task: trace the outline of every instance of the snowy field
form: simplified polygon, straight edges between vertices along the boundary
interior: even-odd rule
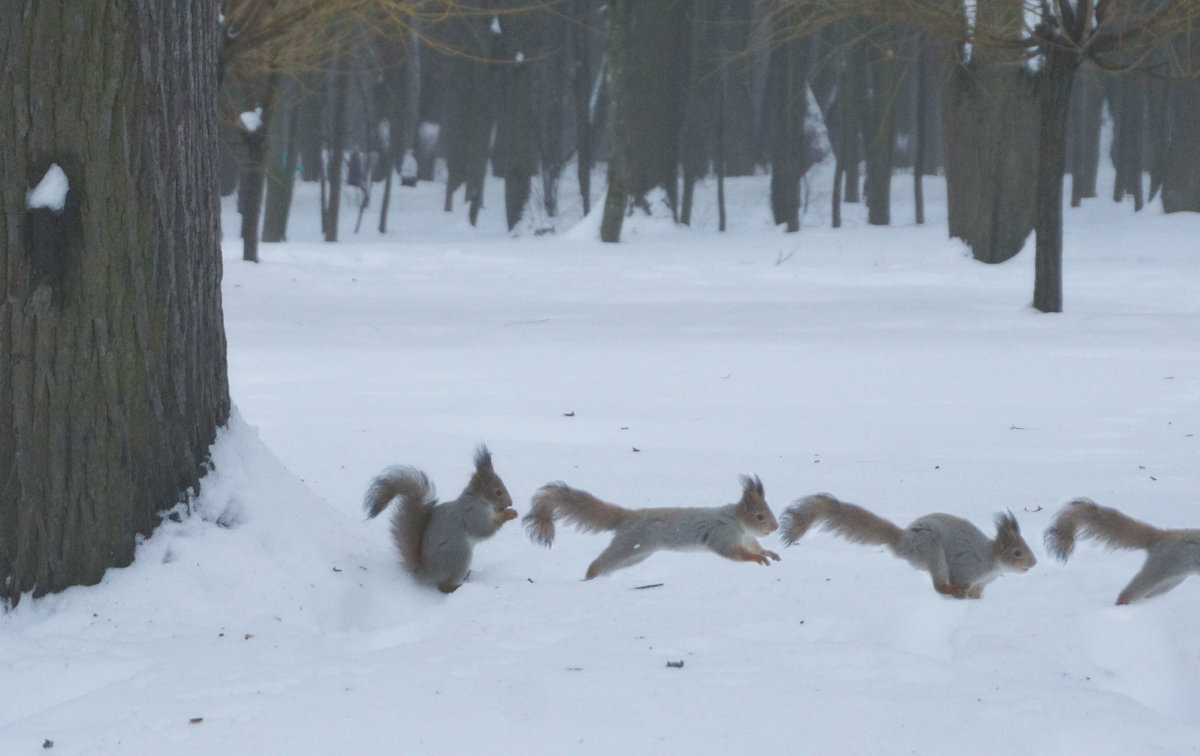
[[[301,186],[289,244],[262,245],[260,265],[243,263],[232,202],[225,202],[225,307],[235,416],[213,450],[216,465],[187,519],[162,525],[128,569],[110,571],[101,585],[30,601],[0,618],[0,753],[123,754],[1194,754],[1200,751],[1200,576],[1164,596],[1130,608],[1111,605],[1142,559],[1082,542],[1066,567],[1046,556],[1040,537],[1060,504],[1083,495],[1159,525],[1200,527],[1200,219],[1096,199],[1066,213],[1064,314],[1032,311],[1033,245],[1001,267],[978,264],[945,234],[944,184],[927,180],[929,225],[912,225],[911,177],[896,177],[893,228],[868,228],[862,207],[846,207],[846,228],[828,229],[828,171],[817,170],[804,230],[788,236],[768,223],[766,177],[730,182],[730,231],[716,233],[715,183],[700,186],[695,227],[632,218],[621,245],[600,244],[566,173],[558,233],[536,235],[544,216],[505,233],[500,182],[491,182],[479,228],[441,210],[442,184],[397,190],[388,236],[376,233],[378,188],[360,234],[347,207],[338,245],[318,242],[314,186]],[[992,513],[1011,508],[1040,561],[1029,573],[995,581],[976,602],[935,595],[928,578],[880,548],[856,546],[817,531],[785,551],[774,533],[763,541],[784,559],[767,568],[700,554],[662,554],[604,579],[580,580],[608,537],[562,529],[551,551],[534,546],[516,522],[476,549],[471,580],[449,598],[417,585],[399,568],[384,519],[364,522],[360,500],[371,477],[392,463],[426,470],[447,500],[462,490],[476,443],[486,441],[521,514],[537,486],[558,479],[625,506],[718,505],[737,500],[739,473],[759,474],[776,515],[796,497],[826,490],[903,524],[934,510],[964,515],[990,534]]]

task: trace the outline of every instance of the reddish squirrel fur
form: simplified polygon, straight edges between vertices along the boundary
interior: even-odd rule
[[[612,542],[589,566],[586,573],[588,579],[639,563],[658,550],[684,551],[706,549],[732,560],[755,562],[766,565],[779,560],[778,554],[762,548],[754,536],[768,534],[776,529],[777,522],[766,501],[761,481],[756,477],[742,476],[743,494],[737,503],[712,508],[688,507],[629,509],[603,501],[587,492],[556,482],[545,485],[533,496],[531,510],[522,521],[534,542],[550,547],[555,537],[555,519],[566,521],[584,532],[614,531]]]
[[[1163,594],[1176,587],[1190,574],[1200,574],[1200,529],[1161,529],[1130,517],[1115,509],[1101,506],[1086,498],[1079,498],[1060,509],[1044,538],[1047,549],[1064,564],[1073,552],[1077,535],[1094,538],[1112,549],[1146,549],[1147,556],[1142,568],[1119,594],[1116,603],[1122,605]]]

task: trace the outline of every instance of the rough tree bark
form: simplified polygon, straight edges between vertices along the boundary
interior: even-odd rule
[[[130,563],[138,535],[152,531],[160,516],[198,484],[216,429],[228,419],[229,403],[220,292],[221,265],[215,167],[217,143],[217,5],[186,0],[14,0],[0,5],[0,99],[9,108],[0,128],[5,157],[0,162],[0,339],[0,604],[100,580],[106,568]],[[62,210],[27,208],[26,190],[39,183],[52,164],[61,168],[70,184]]]

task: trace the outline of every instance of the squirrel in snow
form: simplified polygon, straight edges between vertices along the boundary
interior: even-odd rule
[[[1116,603],[1122,605],[1163,594],[1176,587],[1190,574],[1200,574],[1200,529],[1161,529],[1132,518],[1115,509],[1098,505],[1090,499],[1081,498],[1064,505],[1045,534],[1045,543],[1049,551],[1065,563],[1073,551],[1077,534],[1093,537],[1110,548],[1143,549],[1147,551],[1147,557],[1141,569],[1118,595]]]
[[[820,522],[828,530],[856,543],[888,546],[892,552],[917,568],[928,571],[937,592],[957,598],[979,598],[984,587],[1005,571],[1024,572],[1036,565],[1036,560],[1020,534],[1018,524],[1011,512],[996,514],[997,536],[991,540],[970,522],[957,516],[939,513],[922,516],[903,529],[857,505],[843,502],[828,494],[819,494],[800,499],[783,513],[782,540],[789,546],[799,540],[814,523]]]
[[[506,522],[517,517],[507,488],[494,470],[490,453],[485,445],[479,445],[474,460],[476,469],[464,491],[456,500],[439,504],[433,484],[423,472],[407,466],[390,467],[373,480],[365,495],[364,506],[369,519],[382,513],[395,498],[400,500],[392,520],[392,535],[405,567],[420,579],[434,583],[442,592],[452,593],[467,577],[474,544],[491,536]]]
[[[555,518],[565,520],[584,532],[615,531],[612,542],[589,566],[586,573],[588,579],[639,563],[658,550],[686,551],[707,549],[732,560],[755,562],[765,565],[780,558],[776,553],[762,548],[754,536],[769,534],[777,528],[777,522],[765,499],[763,485],[757,477],[741,476],[743,492],[739,502],[719,507],[684,507],[629,509],[605,502],[588,493],[557,482],[548,484],[537,491],[532,500],[532,508],[522,520],[531,538],[542,545],[551,546],[555,535]]]

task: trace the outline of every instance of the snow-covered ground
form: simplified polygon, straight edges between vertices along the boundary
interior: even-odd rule
[[[1040,537],[1058,506],[1082,494],[1159,525],[1200,527],[1200,218],[1094,200],[1066,214],[1065,313],[1049,316],[1032,311],[1032,241],[1014,261],[989,268],[945,236],[943,183],[927,179],[929,225],[912,226],[910,177],[896,177],[893,228],[868,228],[861,208],[848,206],[846,228],[828,229],[828,173],[817,170],[804,230],[788,236],[768,223],[765,177],[730,181],[730,231],[716,233],[713,182],[700,187],[695,227],[631,218],[622,245],[599,244],[565,173],[559,232],[535,236],[544,216],[505,233],[500,184],[490,183],[479,228],[441,210],[441,184],[397,190],[389,235],[379,237],[374,205],[357,235],[347,207],[336,246],[317,241],[314,187],[301,186],[289,244],[261,245],[262,264],[243,264],[232,202],[226,202],[225,304],[235,416],[213,450],[216,467],[185,520],[163,524],[128,569],[110,571],[101,585],[24,602],[0,619],[0,753],[106,754],[649,753],[1185,754],[1200,751],[1200,577],[1140,606],[1111,606],[1142,558],[1083,542],[1066,567],[1046,556]],[[990,532],[992,513],[1011,508],[1040,561],[1030,573],[998,579],[977,602],[937,596],[924,575],[879,548],[856,546],[817,531],[784,551],[769,569],[702,554],[663,554],[594,582],[580,579],[608,538],[563,529],[551,551],[534,546],[516,522],[477,547],[470,581],[448,598],[417,585],[399,568],[384,519],[364,522],[360,499],[371,477],[392,463],[425,469],[448,499],[466,483],[477,442],[486,441],[521,513],[538,485],[559,479],[626,506],[719,505],[737,499],[739,473],[760,474],[776,514],[798,496],[826,490],[903,524],[932,510],[961,514]]]

